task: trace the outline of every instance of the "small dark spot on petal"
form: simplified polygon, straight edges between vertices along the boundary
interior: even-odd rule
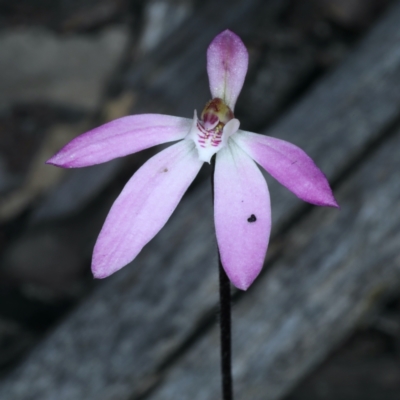
[[[246,220],[251,223],[256,221],[257,219],[255,215],[254,214],[250,214],[252,215]]]
[[[163,172],[168,172],[168,169],[166,168],[164,168]]]

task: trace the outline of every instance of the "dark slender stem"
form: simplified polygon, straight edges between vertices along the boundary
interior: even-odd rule
[[[231,292],[230,281],[223,268],[220,258],[219,249],[218,252],[219,276],[220,300],[220,329],[221,351],[221,363],[222,385],[222,400],[233,400],[233,385],[231,367],[232,364],[231,359]],[[215,156],[211,159],[212,175],[211,173],[212,194],[214,200],[214,183],[215,161]]]
[[[220,328],[221,350],[221,360],[222,384],[223,400],[233,400],[233,386],[231,368],[231,303],[230,282],[222,266],[220,259],[219,260],[219,272],[220,294]]]

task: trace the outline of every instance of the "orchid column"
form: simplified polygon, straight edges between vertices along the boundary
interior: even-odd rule
[[[251,285],[261,271],[267,250],[271,226],[271,210],[268,188],[256,162],[301,199],[315,205],[338,207],[324,175],[301,149],[285,141],[240,130],[240,123],[234,116],[234,107],[244,82],[248,64],[248,53],[241,39],[227,29],[214,39],[207,50],[207,67],[212,98],[206,105],[199,119],[195,110],[193,119],[157,114],[143,114],[124,117],[98,127],[75,138],[50,159],[46,163],[66,168],[84,167],[104,162],[160,144],[178,141],[148,160],[131,178],[111,208],[95,245],[92,260],[92,270],[95,278],[105,278],[130,263],[165,224],[204,163],[215,159],[214,187],[214,213],[216,236],[220,255],[222,279],[226,276],[238,289],[245,290]],[[232,398],[232,387],[224,389],[224,400]],[[229,281],[222,285],[229,299]]]

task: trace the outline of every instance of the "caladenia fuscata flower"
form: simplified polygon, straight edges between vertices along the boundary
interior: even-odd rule
[[[134,259],[145,245],[157,234],[169,218],[204,162],[209,162],[215,154],[214,197],[214,214],[216,234],[222,265],[232,283],[239,289],[247,290],[262,269],[267,249],[271,226],[271,208],[267,184],[259,169],[258,164],[302,200],[316,205],[338,207],[325,176],[302,150],[294,145],[282,140],[241,130],[239,121],[234,117],[234,107],[244,81],[248,65],[248,53],[241,39],[231,31],[226,30],[214,38],[207,51],[207,68],[212,98],[206,105],[199,117],[195,111],[193,120],[179,117],[156,114],[143,114],[124,117],[105,124],[75,138],[46,162],[64,168],[83,167],[101,163],[157,145],[169,142],[177,142],[148,160],[131,178],[111,208],[95,245],[91,269],[96,278],[104,278],[119,270]]]

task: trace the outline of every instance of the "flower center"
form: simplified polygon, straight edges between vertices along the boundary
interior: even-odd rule
[[[199,154],[199,158],[203,161],[210,162],[211,157],[223,147],[226,145],[229,137],[239,129],[239,121],[235,119],[232,110],[226,105],[222,99],[218,98],[214,98],[207,103],[201,115],[201,119],[198,119],[195,111],[193,125],[188,137],[194,141],[196,145]]]
[[[223,126],[232,119],[235,117],[231,109],[224,103],[222,99],[218,98],[214,98],[208,102],[205,106],[204,110],[202,111],[201,118],[206,128],[208,124],[215,124],[217,120]]]

